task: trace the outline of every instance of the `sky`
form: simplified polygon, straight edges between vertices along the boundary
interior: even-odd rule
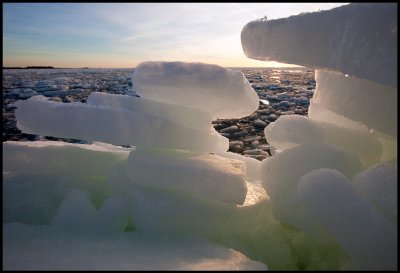
[[[280,63],[259,61],[246,58],[241,47],[240,35],[242,28],[249,22],[267,16],[268,20],[287,17],[305,12],[331,9],[347,3],[3,3],[3,67],[26,66],[82,67],[125,68],[132,68],[143,61],[174,61],[197,62],[215,64],[225,67],[253,67],[286,66]]]

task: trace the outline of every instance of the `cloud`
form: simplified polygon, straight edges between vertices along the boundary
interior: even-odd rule
[[[230,3],[234,6],[245,12],[253,17],[253,19],[257,19],[258,17],[258,16],[249,10],[245,8],[237,3]]]
[[[41,51],[41,56],[46,50],[53,59],[57,51],[60,55],[64,52],[87,54],[95,53],[99,55],[113,55],[117,58],[124,56],[128,59],[178,59],[182,61],[193,61],[214,62],[229,60],[241,60],[245,58],[241,47],[240,33],[244,25],[251,20],[264,16],[267,11],[269,18],[274,16],[268,11],[278,15],[284,14],[286,8],[299,9],[297,4],[243,3],[94,3],[65,3],[61,4],[40,4],[40,8],[34,4],[14,4],[4,18],[3,40],[5,39],[3,50],[4,55],[11,53],[16,57],[18,52],[25,55]],[[75,60],[79,62],[80,56],[76,55]]]
[[[144,37],[144,35],[133,35],[131,36],[125,37],[120,39],[121,42],[128,42],[136,40],[136,39]]]

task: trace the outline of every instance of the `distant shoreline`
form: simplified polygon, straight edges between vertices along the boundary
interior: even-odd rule
[[[28,66],[26,67],[3,67],[3,69],[65,69],[63,68],[56,68],[52,66]],[[67,67],[66,69],[68,69]]]
[[[25,67],[3,67],[3,69],[54,69],[54,67],[50,66],[29,66]]]
[[[64,68],[48,66],[29,66],[27,67],[3,67],[3,69],[133,69],[136,67],[128,68],[116,68],[98,67],[84,67],[72,68],[64,67]],[[237,66],[239,67],[224,67],[227,68],[239,68],[258,69],[277,69],[292,70],[307,69],[311,69],[307,67],[243,67]]]

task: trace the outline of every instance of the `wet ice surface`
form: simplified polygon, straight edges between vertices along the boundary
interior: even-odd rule
[[[80,102],[85,103],[92,92],[98,92],[123,95],[135,95],[132,82],[133,69],[4,69],[3,74],[3,141],[12,140],[20,141],[51,140],[59,140],[72,143],[90,143],[90,141],[81,139],[56,137],[52,135],[39,135],[23,133],[16,127],[15,112],[15,101],[24,100],[35,95],[43,95],[52,101],[69,103],[74,102]],[[270,146],[264,135],[263,130],[269,123],[275,121],[279,116],[290,114],[307,115],[310,100],[313,96],[315,86],[314,71],[306,68],[299,69],[249,68],[230,68],[242,72],[249,81],[259,97],[260,101],[258,110],[249,116],[236,119],[216,119],[212,123],[217,131],[230,140],[229,151],[260,160],[270,156]],[[110,106],[116,103],[100,97],[93,95],[88,104],[99,105],[103,99]],[[153,110],[155,106],[160,111],[166,111],[160,104],[152,103],[147,103]],[[207,119],[202,119],[197,122],[187,122],[188,126],[197,127]],[[185,118],[185,116],[174,114],[174,118]],[[227,130],[227,127],[237,126],[236,130]],[[118,143],[127,147],[129,143]],[[238,106],[231,105],[232,109]],[[218,103],[224,104],[223,100]]]

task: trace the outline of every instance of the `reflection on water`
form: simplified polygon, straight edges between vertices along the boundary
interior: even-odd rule
[[[269,105],[269,101],[264,99],[259,99],[259,101],[260,101],[266,105]]]
[[[246,198],[243,205],[241,206],[250,206],[262,201],[262,200],[269,199],[269,197],[265,190],[259,181],[251,181],[253,182],[246,181],[247,191]]]

